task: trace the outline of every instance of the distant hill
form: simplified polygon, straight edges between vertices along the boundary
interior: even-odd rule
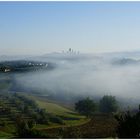
[[[115,65],[129,65],[136,64],[140,64],[140,60],[137,60],[129,58],[123,58],[121,59],[117,59],[112,61],[112,64]]]
[[[112,57],[117,58],[125,58],[123,57],[127,58],[140,59],[140,51],[125,51],[123,52],[113,52],[103,53],[101,54],[105,57],[114,58]]]

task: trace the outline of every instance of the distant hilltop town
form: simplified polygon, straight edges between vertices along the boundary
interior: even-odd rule
[[[49,70],[53,69],[55,66],[54,64],[47,62],[32,61],[20,60],[15,61],[17,60],[13,61],[6,61],[0,62],[0,73],[3,72],[23,72],[34,71],[43,70],[47,70],[45,69]]]
[[[79,51],[75,51],[71,48],[69,48],[68,51],[64,51],[63,49],[62,53],[65,54],[80,54],[80,52]]]

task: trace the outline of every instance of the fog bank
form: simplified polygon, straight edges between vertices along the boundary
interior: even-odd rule
[[[99,96],[99,97],[108,94],[113,95],[117,97],[127,98],[140,99],[140,65],[139,61],[131,58],[110,57],[103,56],[87,55],[89,54],[81,55],[74,55],[66,54],[68,55],[60,54],[54,55],[44,56],[36,59],[36,60],[48,62],[52,62],[56,64],[56,68],[50,71],[40,72],[35,72],[23,74],[17,74],[15,77],[17,82],[25,88],[33,89],[38,91],[40,90],[45,92],[46,96],[52,94],[59,97],[68,98],[71,96]]]

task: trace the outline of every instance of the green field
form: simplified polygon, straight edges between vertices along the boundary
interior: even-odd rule
[[[46,100],[43,98],[42,98],[35,96],[30,95],[26,95],[27,97],[32,99],[36,101],[36,102],[41,108],[45,108],[47,112],[54,114],[63,118],[66,126],[71,126],[80,125],[89,121],[90,120],[86,118],[86,117],[79,114],[67,108],[52,102],[47,100],[46,98]],[[61,125],[55,124],[50,125],[52,126],[46,126],[49,128],[55,127],[59,127]],[[45,125],[39,125],[38,128],[42,128],[43,127],[44,129]]]
[[[46,99],[45,101],[43,97],[42,100],[40,97],[28,95],[27,97],[28,97],[35,100],[38,105],[42,108],[45,108],[49,113],[53,113],[53,114],[67,117],[82,118],[84,118],[84,116],[82,116],[75,112],[65,107],[58,104],[54,103],[53,102]]]

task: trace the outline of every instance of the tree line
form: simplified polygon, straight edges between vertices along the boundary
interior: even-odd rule
[[[76,103],[75,104],[75,110],[79,112],[79,113],[88,117],[92,116],[93,115],[95,111],[99,111],[105,113],[109,113],[116,112],[118,109],[119,108],[118,103],[115,97],[116,96],[106,95],[105,96],[104,95],[98,103],[97,103],[93,100],[88,97],[86,99],[80,100]]]

